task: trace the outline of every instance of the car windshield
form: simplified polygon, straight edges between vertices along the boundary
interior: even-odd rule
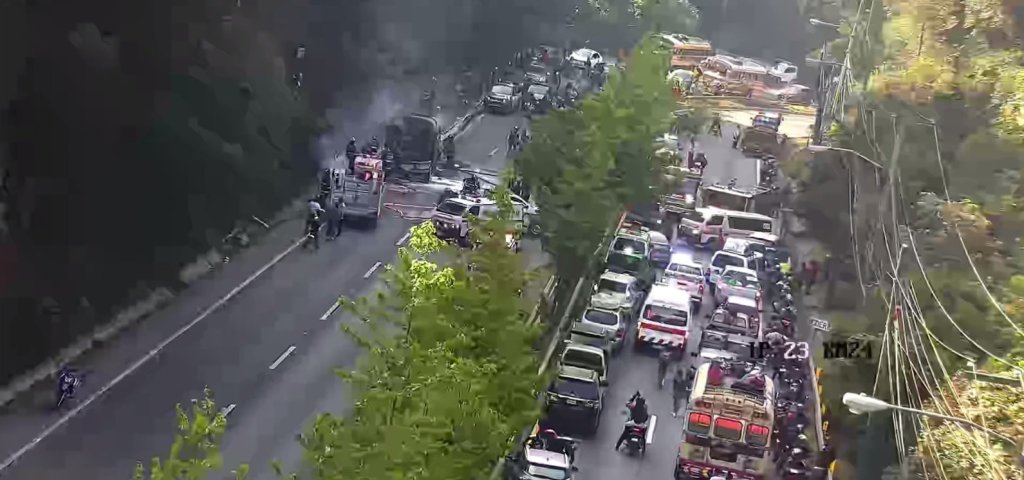
[[[678,263],[672,263],[666,268],[666,272],[677,275],[681,275],[691,277],[702,277],[702,273],[700,268],[696,266]]]
[[[612,312],[590,309],[585,312],[584,319],[589,322],[609,326],[616,326],[618,323],[618,316]]]
[[[527,475],[553,480],[565,480],[569,478],[567,470],[556,468],[531,464],[530,464],[527,470]]]
[[[772,232],[772,221],[759,218],[754,218],[735,216],[730,217],[730,223],[732,227],[739,230],[751,232],[770,233]]]
[[[683,310],[676,309],[655,305],[648,305],[644,310],[643,317],[645,320],[663,324],[681,327],[687,327],[688,313]]]
[[[725,272],[722,276],[722,281],[729,286],[747,289],[758,289],[759,287],[758,281],[756,277],[744,272],[732,270]]]
[[[563,396],[588,400],[595,401],[599,399],[599,388],[596,383],[579,379],[563,376],[559,376],[553,383],[551,389],[552,393]]]
[[[532,74],[539,75],[546,75],[546,70],[544,66],[534,64],[528,67],[527,72]]]
[[[618,293],[626,293],[628,285],[626,283],[613,280],[605,278],[602,278],[598,284],[598,291],[608,291]]]
[[[646,244],[639,240],[626,237],[617,237],[613,245],[613,250],[617,252],[622,252],[628,254],[633,254],[642,255],[646,254]]]
[[[538,85],[534,84],[536,85],[531,85],[528,89],[529,93],[536,95],[546,95],[550,89],[547,87],[542,85]]]
[[[492,88],[492,93],[502,95],[512,95],[512,88],[506,85],[497,85]]]
[[[642,261],[643,257],[616,252],[613,252],[609,255],[607,264],[609,268],[616,268],[628,273],[635,274],[640,273],[640,269],[642,268]]]
[[[442,213],[457,216],[461,216],[467,209],[466,205],[450,201],[445,201],[437,206],[437,210]]]
[[[692,195],[696,195],[699,189],[700,181],[693,179],[688,179],[683,181],[682,185],[680,187],[680,191]]]
[[[731,354],[737,358],[743,359],[750,358],[751,345],[748,343],[743,343],[727,340],[724,335],[717,334],[712,331],[706,330],[703,334],[702,339],[699,345],[699,350],[712,349]]]
[[[730,266],[745,267],[745,260],[741,257],[735,255],[723,254],[716,254],[711,263],[712,266],[724,269]]]
[[[588,369],[600,372],[604,369],[600,357],[596,353],[575,348],[569,348],[564,353],[562,359],[564,364]]]
[[[698,223],[702,223],[704,220],[704,215],[697,211],[687,211],[681,214],[683,220],[688,220],[692,222]]]
[[[748,317],[755,318],[758,314],[756,306],[742,304],[735,302],[727,301],[724,306],[729,312],[747,315]]]

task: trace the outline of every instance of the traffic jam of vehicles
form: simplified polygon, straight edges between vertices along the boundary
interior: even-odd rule
[[[683,436],[669,440],[678,444],[672,468],[676,479],[728,479],[741,480],[826,478],[805,432],[813,428],[812,373],[805,344],[796,339],[797,310],[791,289],[790,254],[780,241],[775,209],[760,201],[767,188],[748,190],[703,181],[703,168],[671,166],[668,173],[676,187],[655,205],[638,206],[625,213],[605,250],[601,273],[581,314],[573,320],[553,378],[544,395],[543,415],[520,449],[507,458],[506,478],[562,480],[600,475],[574,463],[582,448],[601,450],[589,455],[606,456],[609,445],[594,443],[601,421],[624,422],[614,450],[642,462],[654,439],[655,420],[642,390],[633,391],[625,404],[606,405],[609,389],[624,376],[645,376],[649,373],[615,368],[629,354],[657,357],[657,373],[650,383],[652,389],[679,383],[685,392],[668,421],[678,422]],[[669,36],[674,42],[673,69],[694,68],[711,58],[710,44],[691,37]],[[762,114],[753,128],[777,130],[781,119]],[[676,139],[665,136],[662,149],[679,149]],[[573,63],[585,62],[589,50],[570,57]]]

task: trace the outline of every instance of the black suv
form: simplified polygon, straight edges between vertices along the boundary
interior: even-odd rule
[[[558,375],[552,382],[547,391],[546,396],[545,410],[549,421],[574,423],[578,420],[585,424],[587,433],[593,434],[597,432],[603,407],[603,399],[604,393],[599,381],[598,374],[591,370],[564,365],[559,368]]]

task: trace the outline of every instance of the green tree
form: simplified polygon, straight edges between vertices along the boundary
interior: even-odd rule
[[[532,346],[538,330],[528,327],[519,296],[526,282],[521,259],[507,248],[504,237],[509,228],[507,192],[501,191],[502,216],[477,225],[473,231],[475,249],[461,253],[437,242],[430,222],[414,227],[409,248],[400,249],[398,262],[385,273],[385,290],[372,299],[350,302],[349,307],[364,323],[365,328],[349,330],[369,351],[357,370],[341,375],[354,386],[357,400],[351,414],[343,418],[328,414],[320,415],[303,442],[319,479],[345,478],[469,478],[485,470],[510,447],[510,439],[535,416],[535,394],[540,384],[536,376],[537,358]],[[444,268],[430,259],[439,256],[452,259]]]
[[[148,471],[140,461],[137,465],[133,476],[134,480],[203,480],[223,466],[219,445],[227,424],[226,418],[217,408],[210,390],[206,388],[202,399],[193,402],[191,412],[186,411],[179,403],[176,407],[178,433],[166,459],[152,458]],[[247,477],[249,469],[247,465],[241,465],[234,473],[236,480],[241,480]]]
[[[604,91],[584,101],[578,109],[558,112],[536,122],[534,138],[519,161],[519,169],[527,183],[534,186],[544,228],[546,248],[554,254],[558,275],[562,278],[578,278],[585,273],[602,238],[625,206],[653,200],[659,192],[650,186],[663,184],[662,159],[655,155],[655,136],[670,129],[673,104],[671,90],[664,77],[669,64],[667,55],[656,48],[656,42],[649,37],[635,49],[624,72],[613,72]]]

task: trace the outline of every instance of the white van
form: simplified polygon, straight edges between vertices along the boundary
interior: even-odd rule
[[[637,330],[637,337],[633,347],[640,349],[647,345],[656,345],[684,349],[688,338],[692,304],[690,294],[686,291],[667,284],[655,284],[643,304]]]
[[[709,208],[700,231],[698,242],[704,244],[717,241],[723,242],[730,238],[746,238],[753,234],[772,234],[776,231],[775,220],[771,217],[755,213]]]

